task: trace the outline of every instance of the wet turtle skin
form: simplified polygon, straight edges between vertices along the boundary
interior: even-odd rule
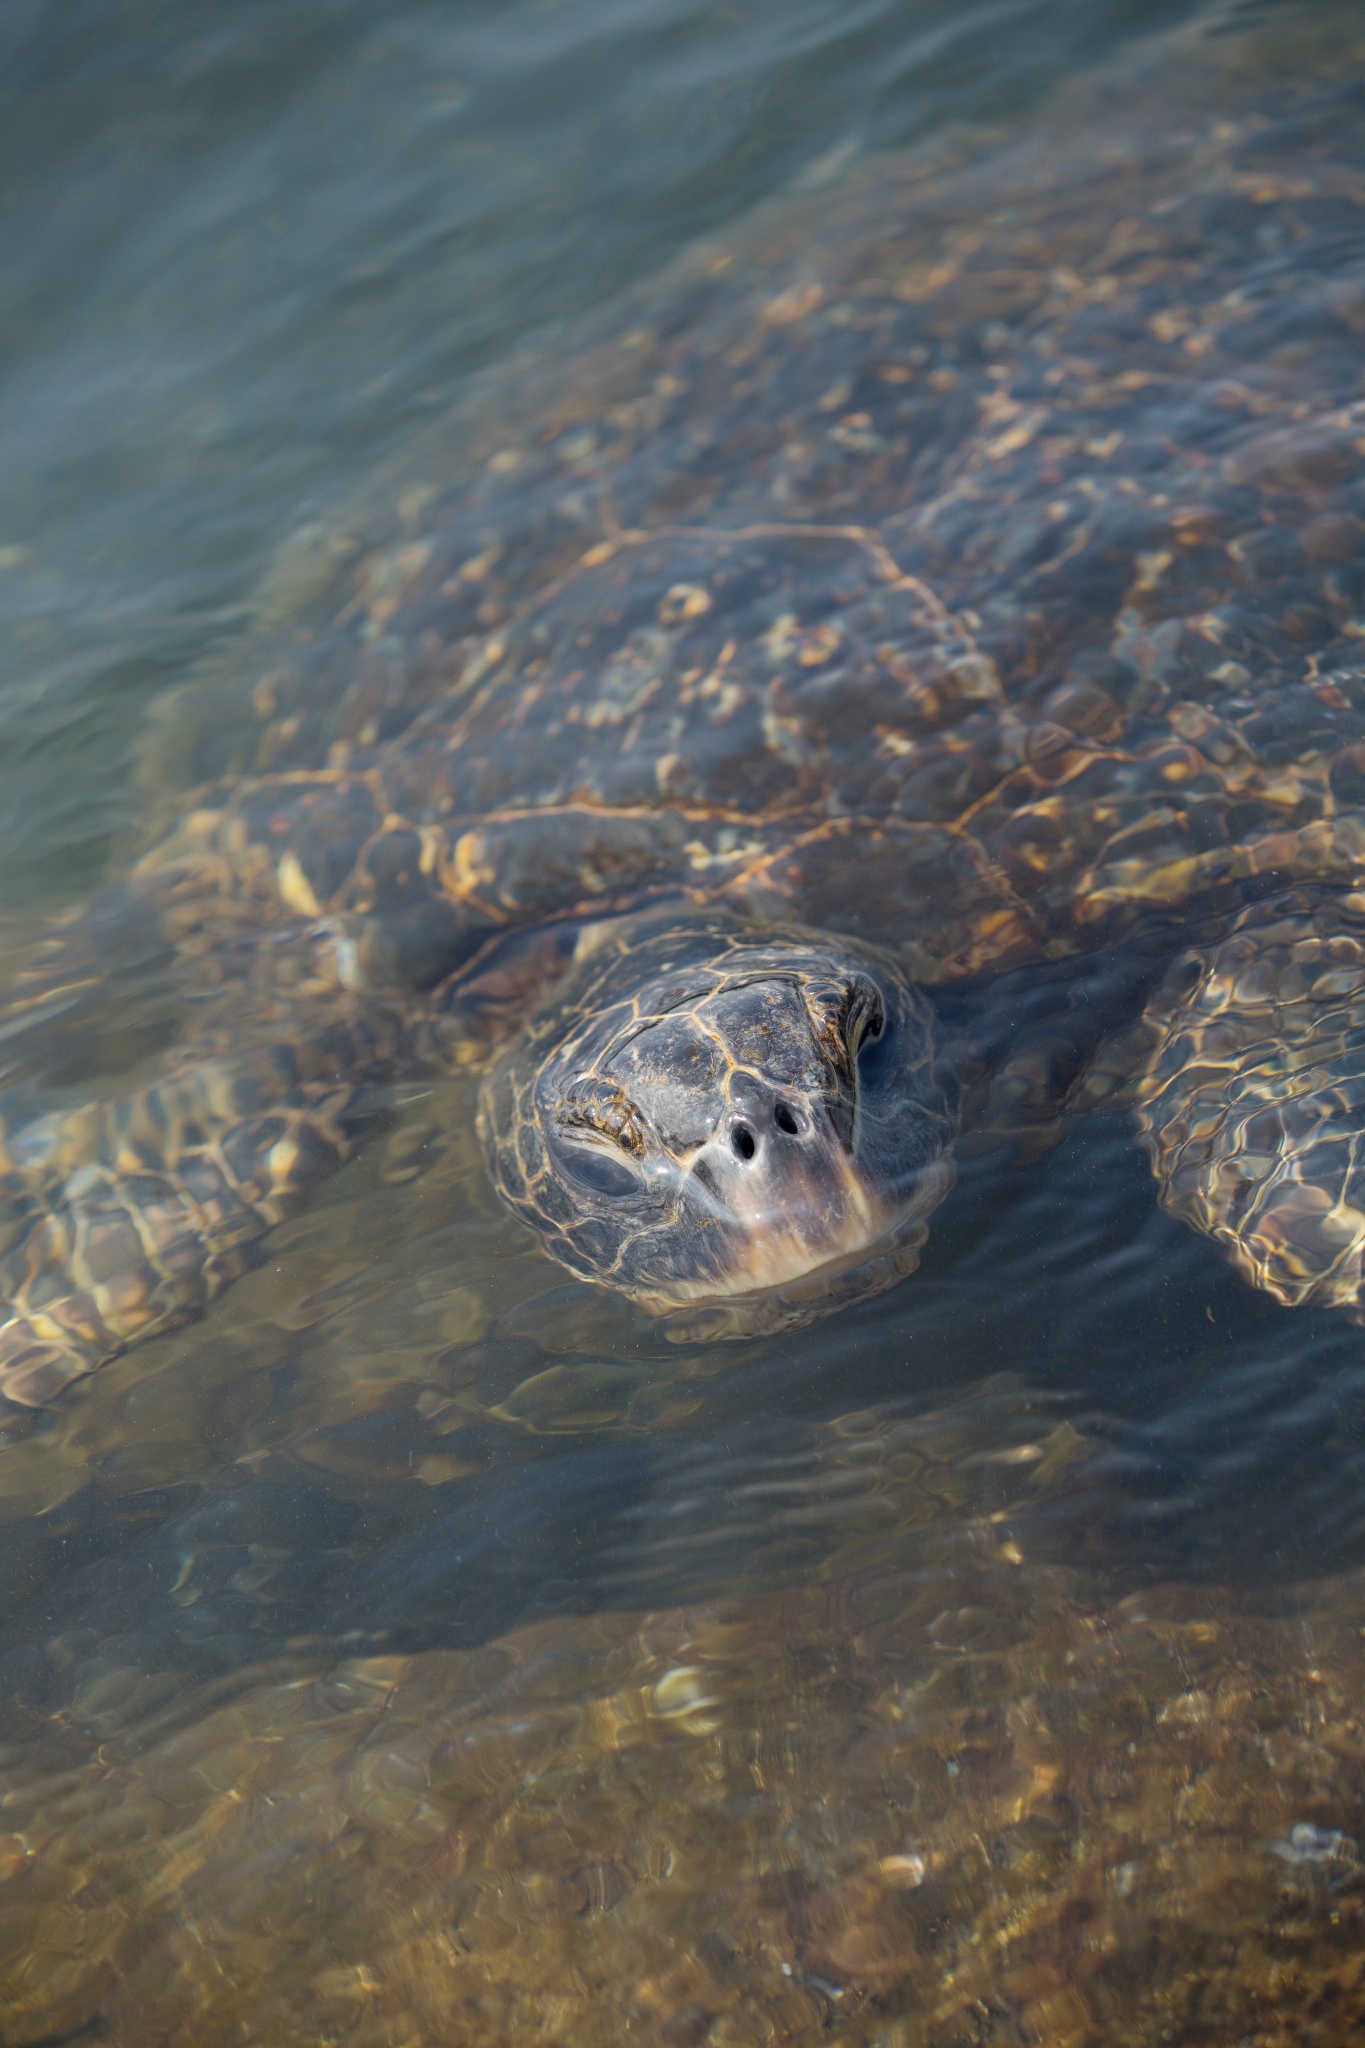
[[[406,480],[385,541],[362,523],[310,547],[293,628],[243,654],[253,722],[231,775],[200,788],[181,822],[96,904],[53,927],[11,983],[0,1377],[10,1398],[37,1403],[120,1347],[195,1312],[237,1272],[257,1239],[354,1141],[387,1081],[443,1057],[480,1057],[604,920],[665,907],[715,942],[795,925],[927,986],[987,977],[1141,934],[1178,962],[1151,1005],[1139,1120],[1164,1199],[1280,1299],[1358,1305],[1365,1196],[1357,1181],[1354,1069],[1365,806],[1365,79],[1348,18],[1318,62],[1265,41],[1191,35],[1138,56],[1010,142],[884,160],[691,256],[564,362],[507,371],[438,483]],[[116,1057],[122,1028],[108,968],[110,929],[154,955],[178,1035],[156,1079],[42,1115],[42,1082]],[[563,1179],[517,1208],[561,1251]],[[486,1108],[494,1177],[510,1186],[506,1127]],[[571,1038],[586,977],[546,1013]]]

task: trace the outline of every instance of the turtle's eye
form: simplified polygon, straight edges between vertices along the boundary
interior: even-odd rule
[[[851,1058],[859,1063],[860,1069],[874,1047],[884,1043],[887,1035],[887,1022],[884,1002],[880,991],[871,981],[858,981],[850,991],[845,1024],[846,1040]]]
[[[891,1063],[896,1036],[895,1024],[880,1009],[860,1036],[855,1057],[857,1074],[860,1085],[869,1086],[879,1082]]]
[[[806,991],[806,1004],[820,1045],[840,1086],[851,1085],[856,1071],[861,1071],[861,1056],[888,1036],[886,1009],[882,993],[870,977],[858,975],[846,980],[813,983]]]
[[[565,1089],[554,1107],[553,1122],[569,1138],[576,1133],[597,1137],[633,1156],[639,1157],[645,1149],[645,1120],[639,1108],[618,1085],[590,1074],[579,1076]]]
[[[848,1030],[849,1046],[858,1082],[862,1086],[874,1085],[888,1066],[895,1034],[880,991],[871,981],[862,983],[856,988],[850,1006]]]
[[[583,1076],[571,1084],[554,1108],[554,1153],[567,1175],[592,1192],[611,1197],[623,1197],[640,1191],[640,1176],[631,1163],[645,1151],[644,1120],[635,1104],[617,1087],[594,1076]]]
[[[639,1192],[639,1175],[618,1155],[599,1145],[564,1143],[557,1148],[557,1156],[566,1174],[592,1192],[610,1197],[625,1197]]]

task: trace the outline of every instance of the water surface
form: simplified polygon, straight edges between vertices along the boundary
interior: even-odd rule
[[[1286,1315],[1157,1207],[1123,1114],[1092,1118],[1034,1164],[982,1154],[937,1219],[920,1274],[870,1305],[775,1343],[670,1346],[652,1323],[558,1275],[494,1205],[474,1149],[471,1081],[410,1101],[201,1326],[136,1351],[36,1418],[16,1418],[0,1449],[0,1665],[13,1833],[0,1839],[0,1936],[35,1946],[6,2039],[137,2038],[118,1998],[132,1928],[170,1928],[180,1989],[165,2040],[315,2038],[254,2003],[257,1984],[293,1982],[288,1949],[270,1947],[292,1902],[301,1954],[341,2038],[399,2042],[403,1987],[444,1983],[422,1888],[404,1889],[437,1838],[502,1842],[460,1909],[489,1955],[527,1925],[568,1928],[557,2019],[554,1938],[526,1965],[532,2015],[471,2008],[468,2038],[578,2039],[588,1984],[628,1982],[646,2039],[746,2039],[748,1940],[800,1958],[779,2037],[804,2040],[858,2008],[861,2039],[918,2040],[903,2017],[875,2019],[894,1973],[879,1895],[837,1893],[881,1870],[886,1890],[920,1893],[993,1826],[1011,1858],[1067,1843],[1066,1772],[1091,1769],[1086,1701],[1114,1697],[1094,1642],[1135,1629],[1122,1678],[1142,1727],[1203,1727],[1237,1668],[1283,1671],[1304,1645],[1335,1645],[1342,1721],[1352,1593],[1299,1623],[1300,1582],[1365,1566],[1365,1362],[1358,1330],[1327,1313]],[[362,499],[371,470],[421,445],[479,373],[556,324],[595,313],[758,200],[834,182],[869,151],[1017,117],[1078,68],[1184,7],[996,0],[977,6],[13,4],[0,25],[0,881],[15,934],[74,899],[146,829],[141,719],[159,692],[205,670],[227,672],[281,542]],[[702,1848],[621,1788],[616,1861],[522,1840],[513,1807],[541,1774],[590,1833],[602,1728],[650,1723],[640,1784],[672,1744],[723,1740],[723,1843]],[[915,1764],[980,1762],[979,1806],[953,1820],[936,1793],[883,1837],[853,1799],[844,1831],[809,1798],[837,1743],[912,1724]],[[1247,1914],[1355,1868],[1343,1786],[1292,1781]],[[697,1984],[604,1920],[653,1867],[691,1856],[681,1949],[699,1953]],[[726,1910],[728,1933],[706,1914],[751,1850],[737,1778],[761,1787],[765,1759],[794,1848]],[[356,1959],[365,1883],[312,1897],[343,1836],[383,1894],[385,2003]],[[258,1781],[307,1806],[276,1832],[204,1793]],[[1064,1977],[1012,1993],[1060,2040],[1088,2038]],[[914,1937],[928,1956],[943,1926],[976,1926],[968,1877],[954,1877]],[[233,1946],[232,1894],[260,1878],[276,1930]],[[1227,1705],[1227,1752],[1203,1757],[1241,1784],[1259,1735]],[[230,1957],[230,1993],[196,1977],[202,1949]],[[853,1587],[833,1623],[811,1586]],[[1012,1724],[1036,1694],[1036,1756]]]

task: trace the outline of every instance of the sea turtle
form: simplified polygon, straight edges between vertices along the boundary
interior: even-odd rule
[[[718,1334],[800,1320],[907,1272],[946,1187],[964,1088],[972,1115],[993,1089],[935,1020],[935,990],[992,984],[1030,965],[1065,1005],[1063,962],[1131,945],[1146,964],[1125,1049],[1160,1197],[1280,1301],[1360,1306],[1365,1238],[1365,886],[1365,60],[1347,22],[1322,65],[1283,75],[1272,51],[1191,35],[1050,109],[1021,139],[885,159],[689,255],[601,338],[484,387],[463,453],[440,486],[404,489],[386,542],[339,531],[305,550],[310,608],[241,657],[255,712],[245,756],[123,880],[55,926],[18,967],[9,994],[0,1388],[34,1405],[123,1347],[195,1312],[239,1272],[270,1225],[345,1154],[396,1078],[447,1059],[490,1058],[479,1121],[495,1185],[563,1265]],[[1102,1099],[1124,1060],[1097,1060],[1074,1015],[1050,1052],[1005,1061],[996,1109],[1043,1067],[1064,1112]],[[179,1023],[152,1072],[115,1073],[148,988],[171,991]],[[98,1097],[71,1101],[72,1058],[112,1073]]]

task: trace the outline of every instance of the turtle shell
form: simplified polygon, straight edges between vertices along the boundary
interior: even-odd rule
[[[249,672],[255,722],[231,831],[268,847],[276,897],[296,909],[360,909],[392,927],[430,899],[476,906],[482,930],[688,889],[891,943],[929,981],[1088,946],[1118,919],[1264,877],[1350,876],[1365,844],[1365,94],[1350,37],[1288,82],[1265,44],[1190,34],[1147,55],[1003,146],[879,159],[834,192],[769,210],[735,239],[696,251],[564,364],[524,363],[482,392],[441,484],[405,482],[383,545],[356,529],[310,539],[296,582],[309,604]]]

